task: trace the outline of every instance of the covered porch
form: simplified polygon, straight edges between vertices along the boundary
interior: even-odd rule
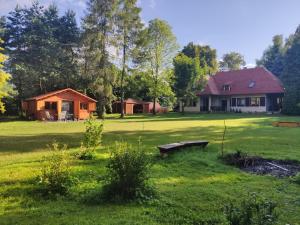
[[[230,111],[230,97],[228,96],[215,96],[212,95],[208,96],[200,96],[200,112],[225,112]]]

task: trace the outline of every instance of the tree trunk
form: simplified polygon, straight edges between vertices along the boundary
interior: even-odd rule
[[[185,113],[185,102],[183,101],[181,101],[181,112],[183,116]]]
[[[125,113],[124,112],[124,82],[125,74],[126,58],[126,42],[125,44],[126,40],[125,35],[124,36],[123,42],[124,40],[123,45],[123,60],[121,80],[121,102],[120,100],[121,104],[121,116],[119,117],[124,118]]]
[[[104,119],[105,115],[105,99],[104,101],[103,97],[99,97],[99,101],[98,104],[99,102],[98,110],[98,114],[99,118]]]
[[[154,97],[153,102],[153,113],[152,111],[153,115],[156,115],[156,97]]]

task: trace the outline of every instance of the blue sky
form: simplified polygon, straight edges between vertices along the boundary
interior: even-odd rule
[[[267,46],[271,44],[272,37],[276,34],[283,34],[285,38],[295,31],[296,27],[300,24],[300,0],[139,0],[138,3],[142,10],[141,16],[144,23],[154,18],[160,18],[166,20],[171,25],[181,47],[192,41],[199,44],[207,44],[217,49],[219,59],[225,52],[236,51],[244,55],[245,59],[248,64],[254,64],[256,59],[261,57],[263,51]],[[47,5],[53,2],[57,4],[62,12],[70,8],[76,12],[78,17],[78,22],[84,14],[86,0],[40,0],[41,3]],[[0,15],[5,15],[14,8],[17,3],[21,5],[27,5],[31,3],[31,0],[0,0]]]

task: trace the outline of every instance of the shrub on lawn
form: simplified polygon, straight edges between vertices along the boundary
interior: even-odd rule
[[[276,210],[276,204],[273,202],[257,196],[254,192],[249,197],[242,201],[242,202],[239,206],[235,206],[232,204],[225,206],[225,215],[230,225],[271,225],[276,224],[278,217]]]
[[[87,160],[95,158],[94,157],[95,149],[101,145],[102,136],[103,128],[103,123],[97,122],[95,118],[94,117],[90,117],[89,119],[85,121],[85,124],[86,128],[83,141],[81,145],[81,149],[78,155],[78,158],[83,160]]]
[[[295,183],[300,185],[300,173],[297,173],[297,175],[291,179],[293,180],[291,181],[295,182]]]
[[[70,173],[69,160],[69,155],[67,152],[67,145],[60,146],[58,142],[53,142],[51,146],[49,146],[51,153],[50,157],[45,157],[44,160],[40,176],[38,177],[40,188],[43,194],[48,195],[64,195],[68,194],[70,188],[73,182],[73,179]]]
[[[150,158],[141,147],[140,141],[137,147],[134,147],[124,142],[116,142],[116,146],[114,151],[112,153],[107,166],[107,174],[105,178],[105,184],[103,188],[103,196],[105,200],[110,200],[114,201],[119,200],[132,200],[136,199],[141,200],[148,200],[152,198],[155,194],[154,189],[149,183],[149,171],[151,164]]]

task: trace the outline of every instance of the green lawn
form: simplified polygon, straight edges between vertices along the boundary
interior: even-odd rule
[[[219,220],[222,216],[222,206],[230,201],[238,201],[250,192],[256,192],[265,197],[275,200],[278,204],[280,215],[280,224],[300,225],[300,186],[293,183],[288,179],[280,179],[269,176],[260,176],[245,173],[236,168],[225,165],[218,159],[224,118],[228,127],[225,148],[226,152],[238,150],[270,158],[300,160],[300,128],[280,128],[271,126],[272,121],[284,120],[293,121],[300,121],[300,117],[286,117],[258,115],[234,114],[179,115],[171,114],[154,117],[150,116],[133,116],[123,120],[112,118],[105,120],[105,130],[103,138],[103,148],[98,150],[96,159],[89,161],[79,161],[74,159],[72,163],[72,172],[81,181],[71,189],[71,196],[54,200],[45,200],[33,194],[34,184],[33,180],[40,172],[40,161],[47,152],[46,145],[55,140],[67,144],[70,148],[70,152],[78,150],[84,129],[84,122],[30,122],[24,121],[0,122],[0,224],[123,224],[201,224],[206,221],[211,222]],[[151,172],[151,180],[157,187],[160,199],[144,204],[131,203],[125,204],[115,204],[89,205],[83,201],[90,193],[101,188],[98,178],[104,173],[110,150],[113,146],[115,141],[122,140],[135,144],[139,137],[142,138],[145,147],[152,156],[155,162]],[[157,145],[186,140],[195,140],[206,139],[211,142],[205,150],[195,150],[178,152],[164,159],[158,157]]]

